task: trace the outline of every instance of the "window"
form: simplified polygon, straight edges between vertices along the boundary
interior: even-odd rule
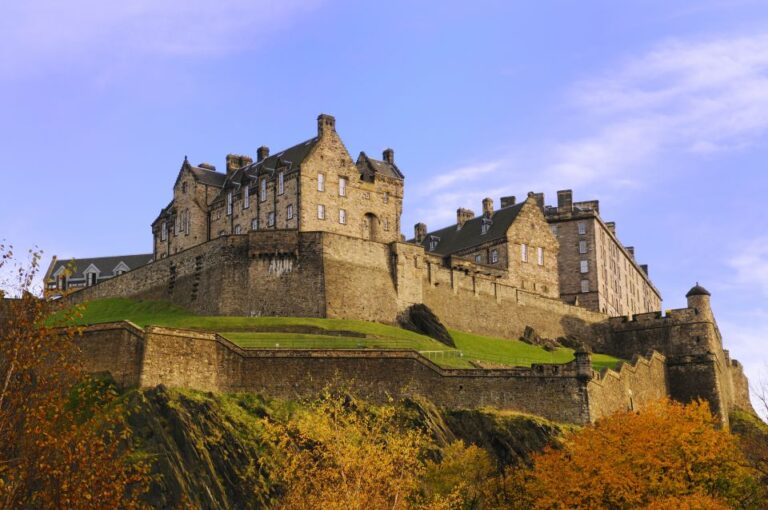
[[[58,283],[59,289],[63,290],[67,290],[67,276],[65,275],[60,275],[58,279]]]
[[[581,260],[580,263],[580,272],[582,273],[586,273],[589,271],[589,267],[588,262],[587,260]]]
[[[490,253],[490,262],[493,263],[497,263],[498,261],[498,251],[497,249],[493,249]]]
[[[123,274],[127,271],[120,269],[115,272],[115,275],[118,276]]]
[[[293,205],[291,204],[290,203],[287,207],[287,218],[288,220],[293,219]]]
[[[528,260],[528,248],[527,244],[521,244],[521,261],[523,262],[527,262]]]
[[[578,234],[581,235],[585,235],[586,233],[586,223],[582,222],[578,222],[577,224],[578,230]]]
[[[384,231],[388,231],[389,229],[389,223],[387,218],[384,218],[383,221],[383,229]]]
[[[482,256],[480,254],[476,254],[478,255],[475,255],[475,262],[477,263],[481,263],[482,260]]]
[[[227,195],[227,215],[232,215],[233,209],[233,196],[231,190]]]
[[[383,195],[383,201],[384,203],[388,203],[389,201],[389,192],[385,191]]]
[[[584,293],[588,293],[589,291],[589,280],[581,280],[581,292]]]
[[[586,240],[580,240],[579,243],[579,252],[580,254],[584,254],[587,253],[587,244]]]
[[[268,213],[268,227],[273,227],[275,224],[275,215],[274,211]]]
[[[346,196],[347,178],[343,177],[339,177],[339,195],[342,196]]]
[[[190,231],[190,213],[188,209],[186,209],[184,215],[184,230],[186,235],[189,235]]]
[[[278,194],[283,194],[284,192],[284,171],[283,173],[282,171],[278,173]]]
[[[251,229],[254,230],[258,230],[258,219],[256,218],[251,221]]]
[[[250,189],[248,185],[247,184],[244,188],[243,193],[243,209],[245,209],[249,208],[250,202]]]
[[[166,239],[167,241],[168,231],[167,224],[168,223],[164,222],[161,225],[161,240],[165,241]]]
[[[324,174],[318,174],[317,185],[317,190],[322,192],[325,188],[325,178]]]
[[[550,228],[552,233],[556,238],[558,234],[558,225],[551,225]]]
[[[241,234],[241,227],[240,225],[236,225],[234,229],[234,233],[237,234]]]
[[[481,235],[483,235],[487,233],[491,225],[490,221],[488,221],[485,217],[482,221],[481,230]]]
[[[267,189],[267,185],[266,178],[263,178],[260,182],[260,201],[266,201]]]
[[[542,247],[537,247],[537,262],[539,266],[543,266],[544,264],[544,248]]]
[[[439,243],[439,238],[433,236],[430,238],[429,245],[429,249],[430,251],[434,251]]]
[[[96,285],[97,279],[97,275],[95,272],[91,272],[86,275],[86,284],[87,286],[91,286]]]
[[[346,211],[343,209],[339,209],[339,223],[342,224],[346,224]]]
[[[318,204],[317,209],[317,217],[322,220],[325,219],[325,206],[321,204]]]

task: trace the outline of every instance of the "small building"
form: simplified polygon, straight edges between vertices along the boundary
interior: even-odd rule
[[[648,272],[648,266],[637,264],[634,247],[622,245],[617,236],[615,223],[603,221],[599,213],[599,201],[572,202],[572,190],[562,190],[558,192],[558,206],[544,206],[544,194],[536,194],[553,234],[558,238],[560,249],[558,258],[560,278],[560,293],[563,301],[613,316],[637,314],[661,310],[661,294],[651,281]]]
[[[427,227],[422,223],[416,224],[414,241],[423,246],[426,252],[443,256],[461,257],[480,265],[490,266],[505,272],[504,281],[517,288],[547,297],[558,298],[560,294],[558,279],[558,242],[552,234],[533,194],[529,194],[528,200],[515,204],[515,197],[502,197],[500,209],[494,210],[492,198],[485,198],[482,203],[482,216],[475,216],[473,211],[461,208],[457,210],[457,223],[433,232],[427,232]]]
[[[104,281],[115,277],[147,264],[153,261],[153,254],[149,254],[71,259],[59,259],[54,256],[44,278],[44,294],[46,298],[54,298],[69,290],[92,286]]]

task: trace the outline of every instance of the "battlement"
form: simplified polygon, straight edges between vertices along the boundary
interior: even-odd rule
[[[695,322],[707,321],[708,319],[700,314],[698,310],[694,308],[682,308],[680,309],[668,309],[663,316],[661,311],[637,314],[626,316],[617,316],[608,318],[607,321],[610,327],[615,330],[621,329],[644,328],[656,326],[668,326],[670,322],[690,323]]]

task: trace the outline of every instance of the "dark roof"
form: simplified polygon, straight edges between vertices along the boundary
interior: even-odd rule
[[[702,295],[711,296],[710,292],[705,289],[704,287],[700,286],[697,281],[696,285],[689,290],[685,297],[689,297],[693,296]]]
[[[74,262],[74,268],[72,276],[83,276],[83,272],[92,264],[99,269],[101,274],[112,274],[114,269],[122,262],[131,270],[145,265],[153,260],[153,253],[144,254],[104,257],[68,259],[58,259],[51,271],[51,277],[62,267]]]
[[[388,177],[403,180],[404,176],[399,170],[396,165],[380,160],[376,160],[367,156],[365,152],[361,152],[356,163],[357,168],[363,176],[372,176],[376,174],[382,175]]]
[[[203,184],[222,188],[226,179],[226,174],[199,167],[191,166],[190,170],[196,179]]]
[[[522,202],[518,204],[497,210],[492,214],[490,226],[486,234],[481,234],[484,216],[479,216],[466,221],[460,230],[456,224],[433,232],[429,233],[421,244],[428,251],[442,255],[449,255],[483,243],[499,239],[505,238],[508,228],[513,223],[526,202]],[[428,250],[431,237],[440,238],[435,250]]]

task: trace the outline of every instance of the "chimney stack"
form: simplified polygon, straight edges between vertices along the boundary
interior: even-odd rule
[[[257,162],[260,162],[269,157],[269,153],[270,153],[269,147],[263,145],[257,149]]]
[[[568,212],[572,211],[573,207],[572,196],[572,190],[561,190],[557,192],[558,206],[558,212]]]
[[[464,223],[474,217],[474,212],[471,210],[463,208],[459,208],[457,211],[457,230],[459,230],[463,227]]]
[[[228,154],[226,157],[226,170],[227,176],[229,176],[239,169],[252,163],[253,162],[252,158],[246,155]]]
[[[393,149],[389,148],[388,148],[383,151],[383,160],[389,164],[394,166],[394,153]]]
[[[641,270],[648,276],[649,272],[648,265],[646,264],[642,264],[644,265],[640,265]]]
[[[427,233],[427,225],[423,223],[417,223],[414,227],[414,233],[415,241],[420,244],[423,242],[426,237]]]
[[[335,132],[335,119],[333,116],[325,114],[320,114],[317,119],[318,127],[318,137],[322,137],[326,133]]]
[[[487,197],[483,199],[482,204],[483,215],[487,218],[490,218],[493,214],[493,202],[492,198]]]
[[[616,226],[615,222],[606,222],[605,224],[610,233],[614,235],[615,237],[616,233]]]
[[[544,193],[535,193],[531,191],[531,192],[528,193],[528,198],[533,198],[535,203],[539,207],[542,212],[544,211]]]
[[[514,206],[516,202],[516,197],[514,196],[508,196],[506,197],[501,197],[500,202],[500,208],[503,208],[502,209],[507,207]]]
[[[627,246],[629,247],[625,247],[625,248],[630,255],[633,261],[634,259],[635,261],[635,248],[632,246]]]

